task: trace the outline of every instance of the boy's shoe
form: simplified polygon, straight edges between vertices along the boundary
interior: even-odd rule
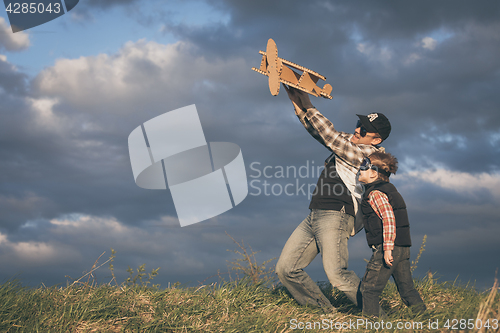
[[[424,303],[420,303],[410,306],[411,311],[413,315],[419,315],[423,314],[426,310],[426,307]]]
[[[389,318],[388,317],[385,311],[384,311],[381,306],[379,309],[379,314],[377,315],[373,314],[369,315],[365,313],[362,313],[362,315],[366,317],[371,318],[378,320],[381,319],[385,320]]]

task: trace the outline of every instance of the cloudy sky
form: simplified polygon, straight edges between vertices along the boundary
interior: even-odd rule
[[[194,286],[208,277],[227,270],[227,262],[239,258],[229,250],[237,249],[225,232],[259,252],[259,262],[278,256],[292,231],[308,215],[308,188],[317,182],[316,170],[330,153],[308,135],[293,113],[293,108],[284,91],[275,97],[270,94],[266,78],[250,69],[260,64],[259,50],[264,50],[269,37],[275,39],[281,57],[320,72],[334,88],[332,100],[313,98],[313,104],[342,131],[353,132],[358,115],[381,111],[391,120],[393,131],[383,146],[400,160],[400,170],[392,180],[407,201],[412,232],[414,259],[425,234],[428,242],[414,275],[422,277],[430,270],[443,280],[475,281],[479,289],[489,288],[500,265],[500,93],[500,3],[488,1],[264,1],[208,0],[190,1],[82,0],[71,12],[41,26],[13,34],[5,11],[0,16],[0,246],[1,282],[16,276],[27,286],[63,284],[86,273],[104,250],[103,262],[116,249],[115,272],[122,282],[128,275],[125,269],[146,263],[146,270],[161,267],[155,283],[180,282]],[[128,135],[138,126],[157,115],[196,103],[207,141],[233,142],[241,147],[250,186],[247,198],[233,210],[203,222],[181,229],[170,192],[140,189],[134,182],[127,146]],[[363,232],[350,240],[350,268],[362,276],[370,253]],[[326,280],[319,256],[307,270],[315,280]],[[278,178],[279,167],[309,170],[309,174]],[[94,274],[99,282],[108,282],[111,274],[105,265]],[[278,191],[288,184],[290,196]]]

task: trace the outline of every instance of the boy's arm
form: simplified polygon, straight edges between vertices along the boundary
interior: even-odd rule
[[[392,207],[389,202],[387,195],[377,190],[375,190],[370,193],[368,201],[373,209],[382,220],[383,224],[383,247],[384,251],[392,251],[394,248],[394,241],[396,237],[396,223],[394,213]]]

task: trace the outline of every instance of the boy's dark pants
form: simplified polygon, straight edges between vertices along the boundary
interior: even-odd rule
[[[393,276],[396,285],[399,293],[404,303],[408,306],[413,306],[413,311],[419,313],[425,311],[426,308],[417,290],[415,289],[410,269],[410,247],[405,247],[395,246],[392,255],[394,260],[392,267],[385,264],[382,244],[372,248],[373,254],[367,266],[366,272],[360,286],[360,290],[362,294],[362,299],[363,315],[370,316],[379,316],[379,298],[391,275]]]

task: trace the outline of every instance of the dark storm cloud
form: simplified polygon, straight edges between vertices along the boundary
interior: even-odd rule
[[[106,8],[114,6],[125,6],[133,4],[138,2],[138,0],[90,0],[86,3],[90,6],[95,7]]]
[[[406,5],[391,3],[380,4],[367,1],[333,2],[283,3],[211,1],[212,5],[230,14],[230,22],[206,26],[194,27],[181,24],[167,24],[172,32],[198,46],[201,53],[224,58],[232,54],[255,60],[258,66],[258,55],[252,55],[259,49],[264,49],[267,38],[272,37],[277,41],[280,55],[314,69],[330,78],[336,98],[349,97],[354,112],[367,113],[374,111],[385,112],[392,116],[406,118],[416,125],[413,135],[430,125],[435,125],[452,133],[481,130],[496,132],[500,125],[500,119],[496,111],[500,101],[495,88],[499,85],[498,76],[500,43],[497,32],[499,24],[494,13],[498,12],[498,4],[482,3],[478,5],[465,2],[416,2]],[[436,45],[425,48],[422,39],[429,36],[433,37]],[[362,43],[364,51],[359,51]]]
[[[17,70],[15,66],[8,61],[6,57],[4,59],[0,56],[0,88],[5,95],[4,98],[8,97],[10,95],[18,96],[22,96],[26,95],[27,75]],[[1,41],[0,46],[1,48]]]
[[[32,152],[36,154],[38,140],[32,141],[33,137],[29,127],[25,121],[31,117],[27,110],[29,102],[27,100],[27,75],[16,70],[15,66],[6,60],[0,59],[0,98],[1,102],[0,113],[0,158],[0,203],[1,216],[0,221],[0,231],[5,228],[12,228],[28,218],[33,218],[37,216],[37,209],[50,206],[50,202],[23,186],[37,175],[37,170],[27,170],[34,164],[26,152]]]
[[[299,53],[322,53],[326,56],[344,43],[353,35],[358,35],[362,39],[374,42],[415,39],[436,30],[460,31],[471,23],[481,23],[486,25],[497,21],[498,4],[485,2],[478,3],[447,1],[437,3],[430,1],[408,3],[359,1],[344,2],[340,1],[312,1],[304,2],[274,1],[256,1],[248,2],[225,0],[211,0],[206,2],[230,17],[229,21],[207,27],[191,27],[181,24],[166,23],[168,27],[184,39],[188,39],[202,46],[207,51],[222,47],[227,50],[234,52],[244,46],[259,47],[270,36],[294,49]]]
[[[328,26],[357,24],[362,33],[370,39],[387,38],[392,39],[413,37],[418,33],[427,32],[445,26],[452,29],[460,29],[466,24],[472,22],[482,22],[486,24],[497,21],[497,14],[500,8],[499,4],[483,1],[473,4],[467,1],[441,1],[437,3],[429,0],[409,3],[393,2],[386,2],[380,3],[367,0],[361,1],[314,1],[304,2],[274,1],[270,3],[264,0],[248,2],[243,2],[236,0],[208,0],[207,2],[218,8],[223,8],[231,14],[233,25],[241,27],[248,25],[254,26],[255,19],[262,19],[264,27],[276,21],[295,22],[296,29],[310,26],[313,30],[315,25]],[[303,29],[303,34],[308,34],[308,30]]]

